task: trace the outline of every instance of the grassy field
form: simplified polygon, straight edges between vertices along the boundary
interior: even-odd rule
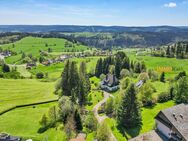
[[[60,77],[64,67],[64,62],[60,63],[47,66],[40,65],[35,68],[33,68],[29,71],[22,67],[21,66],[17,68],[17,71],[21,73],[22,76],[27,77],[31,75],[35,76],[39,72],[48,73],[48,77],[51,79],[54,79],[54,82],[41,82],[37,80],[33,79],[14,80],[0,79],[0,112],[15,106],[17,105],[34,103],[39,102],[51,100],[58,98],[53,93],[54,89],[55,81]],[[43,134],[38,134],[37,131],[40,127],[39,123],[38,123],[43,113],[47,112],[48,108],[54,104],[46,104],[44,105],[36,106],[36,108],[30,107],[17,109],[4,114],[5,115],[0,116],[0,132],[6,132],[10,133],[14,135],[22,136],[28,138],[32,138],[36,140],[42,140],[46,138],[53,141],[65,140],[63,132],[58,130],[50,129]],[[141,129],[136,129],[138,128],[128,130],[121,133],[117,126],[117,120],[108,118],[106,121],[111,128],[118,141],[122,141],[126,140],[124,133],[129,138],[133,137],[142,133],[152,130],[155,124],[155,120],[154,118],[160,110],[170,107],[174,105],[174,101],[170,101],[165,103],[157,104],[153,107],[149,108],[142,108],[142,115],[143,125]],[[14,49],[11,44],[2,46],[5,48],[9,48],[17,52],[23,51],[27,53],[31,53],[37,56],[39,55],[39,49],[46,50],[49,48],[45,46],[46,42],[50,48],[53,48],[54,54],[52,55],[60,55],[63,51],[65,40],[63,39],[45,39],[39,38],[27,37],[15,43]],[[133,50],[126,50],[127,54],[129,55],[132,60],[137,60],[145,62],[148,69],[156,70],[157,67],[171,67],[173,68],[171,72],[166,73],[166,79],[173,78],[180,71],[184,70],[188,72],[188,60],[179,60],[175,59],[146,56],[136,56],[136,49]],[[92,89],[90,94],[92,101],[89,105],[85,106],[87,110],[92,111],[93,107],[103,98],[102,92],[97,90],[100,79],[93,77],[90,80]],[[79,68],[80,62],[85,61],[87,65],[87,72],[93,72],[95,68],[96,63],[99,57],[87,57],[85,58],[73,58],[70,60],[76,61]],[[157,91],[154,95],[155,97],[162,92],[167,91],[169,87],[169,82],[163,83],[157,81],[152,83]],[[13,63],[21,58],[20,54],[16,55],[6,59],[7,63]],[[89,141],[93,139],[94,134],[92,133],[88,135],[87,140]],[[114,97],[119,95],[119,91],[114,93]],[[80,46],[79,49],[88,49],[84,46]],[[138,81],[137,78],[133,78],[134,83]]]
[[[50,141],[64,141],[66,140],[64,132],[57,129],[58,130],[56,130],[52,128],[41,134],[37,133],[37,132],[40,127],[39,121],[44,113],[47,113],[48,109],[56,103],[50,103],[52,104],[47,104],[35,106],[35,108],[32,107],[32,106],[25,108],[20,108],[7,113],[1,116],[0,117],[0,132],[4,132],[9,133],[9,134],[23,137],[27,139],[31,138],[32,139],[35,141],[40,141],[46,139],[47,139]]]
[[[34,76],[35,75],[39,72],[48,73],[48,77],[51,78],[55,78],[53,79],[57,78],[56,79],[60,77],[64,67],[64,63],[60,63],[56,64],[53,64],[49,66],[39,65],[35,68],[33,68],[30,70],[30,74],[31,72]]]
[[[21,40],[14,43],[14,45],[12,44],[3,45],[2,48],[5,49],[9,49],[18,53],[16,54],[18,55],[10,57],[6,59],[7,63],[13,64],[19,61],[21,57],[20,53],[23,52],[27,54],[31,54],[36,57],[38,57],[40,54],[39,50],[44,51],[48,51],[48,48],[51,48],[53,52],[63,52],[68,50],[71,51],[83,51],[88,49],[88,47],[83,45],[79,45],[75,44],[75,47],[69,47],[65,48],[65,42],[68,41],[64,39],[52,38],[40,38],[30,37],[26,37]]]
[[[61,63],[53,64],[49,66],[46,66],[40,65],[35,68],[33,68],[29,71],[34,75],[35,75],[39,72],[48,73],[48,77],[51,78],[56,79],[60,77],[64,67],[64,62]],[[87,71],[89,72],[94,70],[98,59],[100,58],[98,57],[89,57],[85,58],[75,58],[69,59],[76,62],[78,66],[79,69],[79,64],[83,61],[85,61],[87,66]]]
[[[18,105],[27,104],[33,103],[46,101],[53,100],[57,98],[58,97],[53,94],[54,88],[54,83],[50,83],[40,82],[36,80],[27,80],[23,79],[23,80],[0,79],[0,112],[4,111],[5,110]]]
[[[131,60],[135,60],[144,61],[146,63],[147,69],[157,70],[157,68],[161,68],[163,67],[168,68],[168,67],[172,68],[172,71],[168,72],[166,72],[167,79],[168,78],[174,78],[174,76],[178,74],[181,71],[186,71],[188,74],[188,59],[180,59],[172,58],[158,57],[154,57],[146,54],[146,55],[141,56],[137,56],[136,53],[137,52],[139,52],[135,49],[131,50],[132,49],[127,49],[125,50],[124,50],[130,58]]]
[[[26,77],[24,78],[29,78],[31,75],[31,73],[27,70],[25,66],[17,66],[17,71],[20,72],[21,76]]]

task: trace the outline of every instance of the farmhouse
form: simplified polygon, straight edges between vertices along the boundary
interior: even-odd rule
[[[119,81],[116,77],[115,75],[111,74],[107,74],[106,76],[101,83],[101,89],[105,90],[106,91],[113,92],[111,91],[116,91],[119,87]]]
[[[62,62],[66,60],[67,59],[68,59],[72,57],[69,55],[61,55],[57,58],[56,59],[57,62]]]
[[[0,141],[21,141],[21,138],[19,137],[12,136],[8,134],[4,133],[0,133]]]
[[[155,117],[156,121],[157,130],[165,136],[170,140],[181,141],[188,141],[188,106],[184,104],[180,104],[180,105],[175,106],[171,108],[166,109],[159,112],[159,114]]]
[[[1,52],[0,55],[1,56],[5,57],[3,58],[10,57],[11,56],[11,52],[7,51],[3,51],[5,52]]]
[[[31,68],[36,66],[36,63],[34,62],[32,63],[27,63],[26,65],[26,69],[31,69]]]
[[[48,66],[49,66],[54,63],[54,61],[50,59],[49,59],[46,61],[42,62],[43,65]]]

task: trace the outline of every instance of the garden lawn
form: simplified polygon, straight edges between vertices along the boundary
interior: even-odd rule
[[[47,112],[49,108],[50,107],[56,104],[57,103],[49,103],[51,104],[46,104],[35,106],[36,107],[31,106],[23,108],[19,108],[15,110],[9,112],[5,114],[0,116],[0,132],[5,132],[11,134],[11,135],[20,136],[26,139],[32,139],[35,141],[47,140],[52,141],[66,141],[66,136],[64,132],[62,131],[56,130],[52,128],[41,134],[37,133],[38,129],[41,127],[39,123],[40,120],[43,114],[47,113]]]
[[[168,92],[169,90],[170,85],[169,82],[164,83],[159,81],[154,81],[156,82],[152,82],[152,85],[155,87],[156,91],[157,92],[153,93],[153,95],[156,99],[160,93],[163,92]]]
[[[98,90],[92,90],[89,95],[90,98],[91,96],[91,103],[86,106],[86,109],[90,111],[92,111],[94,106],[103,99],[103,95],[102,91]]]
[[[23,80],[4,79],[0,79],[0,112],[1,112],[10,108],[14,107],[18,105],[29,104],[38,102],[42,102],[52,100],[58,99],[56,98],[58,97],[53,94],[54,88],[54,83],[40,82],[36,80],[22,79]]]
[[[125,134],[126,135],[124,137],[118,128],[117,125],[117,121],[115,119],[111,119],[111,118],[106,119],[106,121],[111,128],[112,131],[115,136],[118,140],[119,141],[125,141],[127,135],[127,138],[132,138],[139,135],[150,131],[154,129],[155,125],[155,117],[159,112],[160,111],[167,108],[174,106],[176,104],[172,101],[167,101],[169,102],[161,103],[157,103],[154,107],[150,108],[142,108],[142,113],[141,111],[142,117],[142,125],[141,129],[135,128],[128,130],[123,130],[123,134]]]

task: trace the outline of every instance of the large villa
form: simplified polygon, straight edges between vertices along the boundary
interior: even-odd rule
[[[160,113],[156,116],[156,120],[157,130],[164,135],[169,139],[177,141],[188,141],[188,106],[184,104],[180,104],[180,105],[175,106],[171,108],[166,109],[159,112]]]
[[[119,81],[115,75],[111,74],[107,74],[106,76],[101,83],[101,89],[105,90],[106,91],[111,92],[115,91],[119,89]]]
[[[169,141],[167,140],[174,141],[188,141],[188,105],[182,104],[180,104],[164,110],[160,111],[155,118],[156,120],[156,130],[139,136],[132,139],[129,141]]]

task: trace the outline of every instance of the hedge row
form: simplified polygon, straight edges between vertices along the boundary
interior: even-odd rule
[[[8,112],[17,108],[19,108],[31,106],[45,104],[55,102],[59,101],[57,100],[59,99],[55,99],[53,100],[48,101],[33,103],[27,104],[19,105],[12,107],[1,112],[0,111],[0,115],[2,115]]]

